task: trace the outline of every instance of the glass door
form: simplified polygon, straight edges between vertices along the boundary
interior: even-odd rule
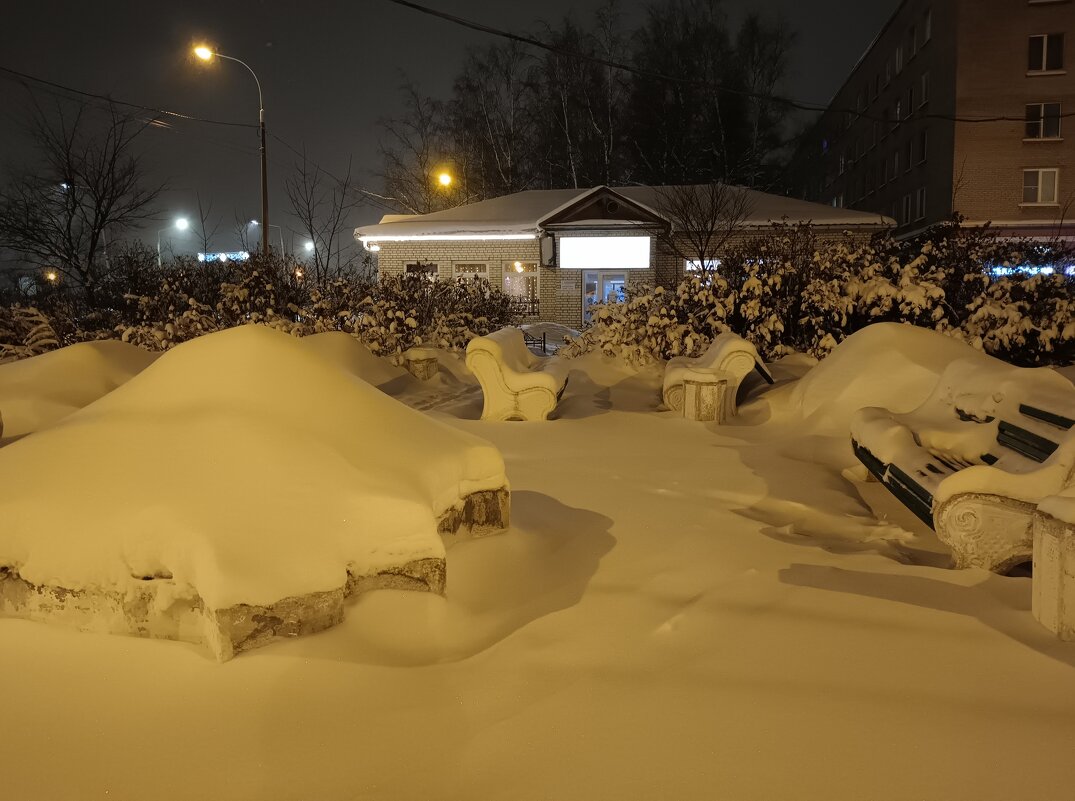
[[[585,322],[589,322],[592,314],[592,307],[598,303],[619,303],[626,300],[626,294],[627,276],[625,272],[603,271],[585,271],[583,275],[583,318]]]

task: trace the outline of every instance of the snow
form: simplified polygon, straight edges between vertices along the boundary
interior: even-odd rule
[[[437,518],[471,494],[507,486],[501,456],[493,446],[411,410],[340,368],[341,360],[359,372],[371,372],[361,346],[347,350],[327,337],[306,343],[265,327],[246,326],[200,338],[172,350],[125,385],[48,429],[0,450],[0,565],[15,565],[25,581],[74,589],[130,589],[144,576],[170,575],[180,593],[198,596],[210,610],[241,604],[268,605],[283,598],[339,589],[349,574],[364,575],[411,560],[442,557],[445,549],[437,532]]]
[[[16,438],[49,426],[98,399],[122,384],[151,364],[159,355],[120,341],[102,341],[77,344],[28,359],[0,364],[0,411],[4,419],[3,433],[7,437]]]
[[[82,634],[25,621],[0,619],[0,682],[6,687],[5,716],[19,728],[0,751],[5,795],[28,798],[287,799],[673,799],[934,801],[1069,798],[1075,777],[1074,651],[1032,620],[1029,580],[948,568],[945,549],[881,488],[842,477],[855,463],[844,431],[815,412],[806,421],[788,399],[813,374],[809,399],[851,404],[831,370],[794,356],[772,366],[779,386],[763,389],[727,426],[693,423],[658,410],[661,374],[655,366],[638,372],[593,354],[577,360],[556,421],[540,425],[480,422],[481,396],[470,387],[445,383],[428,417],[495,443],[512,479],[512,528],[505,536],[461,543],[448,550],[448,596],[382,591],[362,595],[340,625],[323,633],[261,648],[220,667],[188,644]],[[940,366],[900,357],[886,376],[864,348],[858,364],[844,354],[841,374],[870,374],[907,392]],[[394,384],[397,399],[427,404],[429,387]],[[51,433],[43,431],[0,451],[0,457]],[[881,386],[852,391],[880,399]],[[903,353],[896,336],[877,338]]]

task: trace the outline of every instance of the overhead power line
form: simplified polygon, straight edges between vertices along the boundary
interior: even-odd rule
[[[407,0],[386,0],[391,3],[479,32],[513,41],[569,58],[579,59],[655,80],[703,88],[718,92],[779,104],[802,111],[844,113],[866,120],[889,123],[893,120],[848,108],[836,108],[768,93],[763,93],[723,86],[709,81],[687,78],[649,70],[626,63],[604,58],[600,56],[573,51],[533,38],[460,17]],[[973,124],[1007,122],[1025,122],[1025,116],[1002,115],[985,117],[965,117],[928,113],[917,115],[916,119],[930,119]],[[1060,118],[1075,117],[1075,111],[1061,114]]]
[[[78,95],[103,101],[112,104],[154,113],[156,115],[196,122],[234,127],[257,128],[257,124],[218,120],[203,118],[178,112],[115,99],[106,95],[83,91],[0,65],[0,72],[16,77],[24,81],[28,81]]]

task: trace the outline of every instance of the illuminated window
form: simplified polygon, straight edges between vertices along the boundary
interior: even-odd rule
[[[418,262],[405,265],[404,271],[406,276],[418,276],[430,280],[435,280],[438,275],[438,267],[436,263],[431,263]]]
[[[1054,169],[1028,169],[1023,171],[1023,203],[1027,205],[1055,205],[1057,196],[1058,170]]]
[[[460,279],[488,279],[488,273],[487,265],[482,263],[453,263],[452,267],[453,271],[453,278]]]
[[[1061,103],[1038,103],[1026,105],[1026,122],[1025,139],[1059,139],[1061,132]]]
[[[700,261],[696,259],[689,259],[685,261],[685,272],[690,273],[694,273],[703,272]],[[705,267],[704,272],[709,273],[715,272],[721,264],[721,259],[707,259],[704,263]]]

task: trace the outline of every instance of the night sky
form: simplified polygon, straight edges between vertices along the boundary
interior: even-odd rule
[[[214,119],[257,123],[257,93],[252,77],[238,65],[221,61],[208,70],[189,56],[194,41],[209,41],[224,53],[243,59],[257,72],[264,88],[268,129],[331,172],[344,172],[349,156],[361,181],[377,190],[379,119],[398,112],[397,89],[406,74],[430,94],[446,97],[467,45],[488,43],[494,39],[380,0],[327,3],[204,1],[156,4],[126,0],[103,3],[28,1],[8,4],[0,31],[0,64],[59,83],[137,103]],[[152,128],[143,139],[155,177],[168,180],[171,188],[161,204],[161,227],[180,214],[194,215],[196,191],[223,221],[218,249],[236,246],[230,232],[235,214],[248,219],[260,216],[260,177],[255,130],[177,121],[169,128]],[[808,102],[826,103],[895,7],[897,0],[850,3],[842,0],[755,0],[754,4],[783,15],[799,36],[785,93]],[[428,0],[427,5],[501,28],[530,32],[539,18],[555,20],[570,11],[583,22],[597,3],[546,0],[540,4],[491,0]],[[27,92],[4,77],[0,81],[0,134],[4,161],[23,159],[27,147],[16,126]],[[269,139],[270,222],[283,223],[290,244],[282,179],[296,159],[282,143]],[[623,9],[628,26],[642,17],[643,1],[624,0]],[[382,211],[368,207],[355,215],[355,224],[377,218]],[[727,0],[732,18],[752,4],[745,0]],[[51,95],[37,92],[42,103],[52,102]]]

